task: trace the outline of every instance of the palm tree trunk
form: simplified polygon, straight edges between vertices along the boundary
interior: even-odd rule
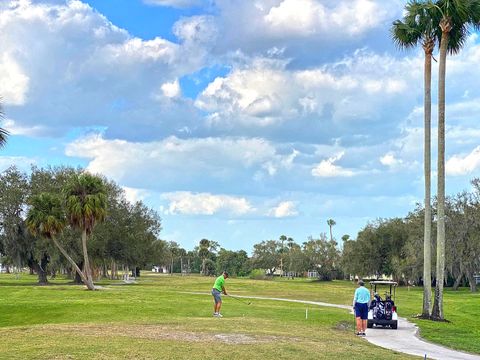
[[[58,242],[55,237],[51,237],[55,245],[65,257],[71,264],[76,271],[78,273],[82,280],[89,290],[94,290],[96,289],[92,286],[91,288],[86,276],[85,275],[78,266],[75,262],[68,254],[62,246]]]
[[[84,269],[85,273],[88,283],[87,287],[91,290],[95,289],[94,288],[91,269],[89,261],[88,253],[87,248],[87,234],[85,229],[83,229],[82,232],[82,247],[84,258]]]
[[[443,292],[445,272],[445,91],[446,69],[446,62],[447,48],[449,37],[449,31],[442,31],[442,35],[440,48],[439,65],[438,94],[438,137],[437,194],[438,203],[437,208],[437,253],[436,276],[436,282],[434,304],[432,311],[432,318],[435,320],[444,320],[443,301]],[[443,30],[446,26],[441,24]]]
[[[431,82],[432,60],[432,54],[434,43],[432,41],[425,44],[424,85],[424,167],[425,189],[425,203],[424,226],[424,258],[423,281],[424,286],[423,301],[423,306],[422,317],[426,318],[430,318],[431,296]]]

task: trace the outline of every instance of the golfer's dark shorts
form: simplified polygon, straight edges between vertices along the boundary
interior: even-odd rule
[[[211,294],[212,292],[213,298],[214,296],[215,303],[223,302],[222,301],[221,296],[221,292],[218,290],[214,288],[213,287]]]
[[[360,317],[363,320],[367,320],[368,318],[368,304],[366,303],[360,303],[356,302],[355,305],[355,315],[356,317]]]

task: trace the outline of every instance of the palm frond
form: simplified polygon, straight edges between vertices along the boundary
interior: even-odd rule
[[[4,147],[6,145],[7,139],[9,135],[9,132],[5,129],[1,127],[0,128],[0,148]],[[1,96],[0,98],[0,120],[3,120],[4,118],[4,113],[3,108],[1,102]]]
[[[391,33],[391,38],[397,47],[406,49],[417,46],[421,43],[422,45],[432,40],[436,41],[438,34],[436,30],[441,18],[428,1],[420,0],[410,0],[405,7],[405,14],[402,20],[397,20],[392,24]]]
[[[421,34],[417,30],[405,23],[400,20],[396,20],[393,24],[391,30],[391,36],[393,43],[399,48],[406,48],[404,49],[411,48],[417,46],[421,38]]]
[[[472,29],[480,29],[480,0],[438,0],[434,5],[439,9],[438,12],[444,19],[448,20],[451,26],[447,48],[448,54],[457,54],[463,47]],[[441,39],[441,29],[437,27],[437,38]]]
[[[480,1],[478,0],[470,0],[469,3],[469,8],[468,12],[469,16],[469,21],[472,27],[476,30],[480,30]]]
[[[66,223],[61,200],[58,196],[48,193],[42,193],[32,197],[29,202],[30,204],[30,208],[28,212],[26,221],[27,227],[31,234],[35,236],[39,236],[50,239],[63,231]]]
[[[87,231],[87,234],[91,233],[96,223],[104,221],[106,214],[106,188],[102,178],[86,173],[78,175],[74,175],[68,184],[65,190],[67,211],[70,224],[73,226]]]
[[[448,53],[452,55],[458,54],[464,46],[470,33],[467,26],[460,26],[453,23],[452,29],[449,34],[449,39],[447,49]]]

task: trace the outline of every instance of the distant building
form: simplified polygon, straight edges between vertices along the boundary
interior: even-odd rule
[[[476,274],[478,275],[474,275],[474,278],[477,285],[480,284],[480,274]]]
[[[153,266],[152,268],[152,272],[159,273],[169,273],[168,268],[165,266]]]

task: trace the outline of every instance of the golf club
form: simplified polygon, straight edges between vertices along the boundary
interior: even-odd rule
[[[353,311],[354,325],[353,327],[354,331],[355,336],[357,333],[356,317],[355,311],[355,307],[353,307]]]
[[[242,300],[242,299],[235,296],[229,294],[228,296],[248,305],[251,305],[251,302],[249,301]]]

